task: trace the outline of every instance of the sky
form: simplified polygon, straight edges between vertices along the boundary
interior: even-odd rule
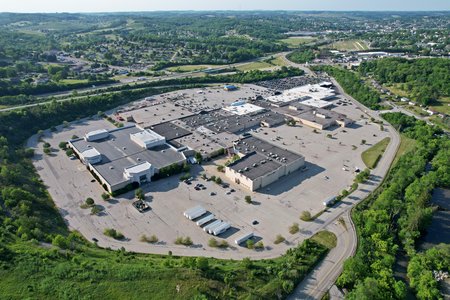
[[[0,0],[0,12],[115,12],[138,11],[183,10],[303,10],[362,11],[406,11],[426,11],[445,10],[450,11],[450,0],[165,0],[167,1],[159,0]]]

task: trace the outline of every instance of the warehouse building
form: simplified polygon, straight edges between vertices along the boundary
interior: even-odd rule
[[[143,129],[133,125],[108,131],[104,130],[99,130],[87,133],[84,138],[73,139],[69,141],[69,146],[108,192],[113,192],[123,188],[130,184],[135,183],[140,184],[151,181],[153,176],[161,170],[174,164],[183,164],[186,160],[185,156],[166,143],[164,137],[148,129]]]
[[[303,167],[306,161],[303,156],[279,147],[260,139],[250,136],[248,136],[235,142],[234,146],[234,150],[241,158],[227,166],[225,169],[225,175],[234,182],[243,186],[252,191],[262,188]]]
[[[295,102],[297,103],[292,103],[288,106],[279,107],[273,109],[276,111],[287,116],[300,123],[313,128],[323,130],[327,129],[334,126],[346,127],[353,123],[353,120],[349,119],[346,115],[335,112],[335,111],[307,106],[300,102]]]

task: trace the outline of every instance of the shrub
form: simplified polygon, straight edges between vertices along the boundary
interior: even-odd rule
[[[88,197],[85,201],[86,204],[90,206],[92,206],[94,204],[94,200],[90,197]]]
[[[75,152],[71,149],[67,149],[65,152],[67,156],[72,156],[74,153]]]
[[[217,165],[217,171],[222,172],[224,172],[224,166],[223,165],[219,165],[218,167]]]
[[[44,148],[43,152],[47,155],[51,154],[51,149],[49,148]]]
[[[218,247],[218,242],[215,238],[211,238],[208,242],[208,246],[216,248],[214,247]]]
[[[60,149],[65,150],[66,150],[67,144],[68,143],[63,141],[61,142],[60,142],[58,146],[59,146]]]
[[[140,237],[140,241],[143,242],[151,243],[153,244],[158,242],[159,240],[157,236],[156,235],[152,235],[149,237],[148,238],[145,234]]]
[[[149,243],[157,243],[159,240],[157,236],[153,234],[153,236],[152,234],[148,240]]]
[[[229,247],[229,243],[225,240],[222,240],[218,245],[219,248],[227,248]]]
[[[262,241],[257,242],[254,246],[254,248],[260,250],[264,249],[264,245]]]
[[[124,235],[121,233],[112,228],[106,228],[104,231],[104,235],[111,237],[117,240],[119,240],[124,239]]]
[[[303,211],[300,216],[300,219],[307,222],[312,221],[312,217],[310,212],[308,211]]]
[[[135,193],[135,197],[140,200],[144,200],[145,198],[145,194],[142,189],[143,188],[140,188],[136,189]]]
[[[244,199],[246,203],[251,204],[252,202],[251,196],[247,195],[247,197],[246,195]]]
[[[186,173],[181,176],[180,177],[180,181],[183,181],[188,179],[192,176],[191,175],[190,173]]]
[[[285,241],[285,238],[280,234],[279,233],[276,237],[275,242],[274,240],[274,244],[279,244]]]
[[[341,192],[341,194],[344,198],[345,197],[349,195],[349,191],[345,189]]]
[[[190,237],[184,237],[186,238],[181,237],[177,237],[174,243],[177,245],[191,246],[193,243]]]
[[[102,210],[99,206],[95,205],[91,207],[91,215],[98,215]]]
[[[248,249],[254,249],[254,245],[255,245],[254,241],[252,239],[248,239],[246,242],[246,245]]]
[[[222,179],[219,177],[218,176],[215,180],[215,181],[217,184],[221,184],[222,183]]]
[[[295,233],[299,232],[299,224],[297,223],[295,223],[289,227],[289,231],[291,234],[295,234]]]
[[[52,146],[47,142],[45,143],[44,143],[43,147],[45,148],[49,148]]]
[[[101,194],[102,199],[106,201],[106,200],[110,199],[110,195],[107,193],[102,193],[102,196]]]

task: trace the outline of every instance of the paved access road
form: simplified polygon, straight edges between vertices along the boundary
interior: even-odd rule
[[[357,190],[314,221],[308,229],[312,233],[321,230],[328,230],[336,234],[338,239],[336,248],[332,249],[325,259],[300,283],[292,294],[288,299],[321,299],[324,294],[331,288],[335,281],[342,271],[344,261],[355,253],[357,245],[357,238],[355,229],[350,217],[350,213],[353,206],[365,198],[380,185],[386,175],[397,152],[400,142],[400,137],[396,130],[390,125],[385,125],[385,129],[390,133],[391,141],[377,166],[371,173],[369,181],[364,184],[360,184]],[[338,83],[334,80],[332,80],[340,93],[349,99],[364,113],[371,117],[379,119],[378,113],[371,110],[358,102],[352,97],[344,92]],[[342,217],[346,225],[345,227],[337,220]]]

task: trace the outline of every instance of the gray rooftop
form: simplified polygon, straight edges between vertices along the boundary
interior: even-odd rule
[[[165,137],[167,141],[171,141],[171,140],[185,136],[191,134],[191,132],[174,124],[171,122],[165,122],[167,123],[163,123],[151,126],[149,128],[153,131]]]
[[[112,185],[122,182],[124,180],[123,175],[124,168],[136,164],[147,161],[156,169],[160,169],[167,166],[184,160],[184,156],[167,145],[159,146],[148,150],[140,147],[130,139],[130,134],[142,131],[138,128],[133,126],[110,131],[110,137],[99,141],[87,142],[83,139],[72,141],[73,146],[80,152],[88,149],[95,148],[102,154],[102,162],[93,166],[104,178],[106,181]]]
[[[231,165],[227,166],[235,171],[240,173],[252,180],[268,174],[272,172],[281,167],[281,164],[273,160],[269,161],[266,156],[261,155],[255,152],[253,152],[240,159],[235,162],[230,164]]]
[[[252,136],[250,136],[240,140],[235,143],[235,149],[239,152],[243,154],[248,154],[255,151],[260,155],[267,159],[269,158],[281,164],[288,164],[302,157],[302,155],[297,154],[291,151],[284,149],[265,141]]]

